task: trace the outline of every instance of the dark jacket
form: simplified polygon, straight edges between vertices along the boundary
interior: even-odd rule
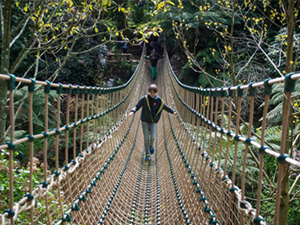
[[[137,111],[142,107],[142,112],[141,119],[143,122],[152,123],[156,123],[159,121],[161,114],[162,110],[165,110],[170,113],[174,113],[174,110],[164,103],[162,99],[156,95],[154,98],[150,98],[152,97],[148,94],[148,95],[142,97],[131,111],[135,113]],[[148,98],[149,105],[148,106],[147,99]]]
[[[151,56],[147,56],[145,57],[148,61],[149,59],[151,63],[151,67],[156,67],[157,65],[158,60],[164,58],[164,56],[157,55],[159,56],[155,57],[154,57],[150,55]]]

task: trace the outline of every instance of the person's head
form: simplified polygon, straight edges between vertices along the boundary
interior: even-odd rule
[[[157,86],[155,84],[151,84],[148,89],[149,93],[152,98],[154,98],[157,92]]]

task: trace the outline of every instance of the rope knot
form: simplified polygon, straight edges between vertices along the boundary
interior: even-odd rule
[[[9,146],[6,148],[9,150],[14,150],[15,148],[15,144],[11,142],[7,141],[4,143]]]
[[[27,137],[29,142],[33,142],[34,140],[34,136],[29,134],[25,136]]]
[[[261,217],[256,217],[256,219],[255,217],[253,221],[255,225],[261,225],[261,222],[264,222],[264,219]]]
[[[30,194],[31,193],[27,193],[23,196],[27,197],[27,201],[32,201],[34,199],[34,195]]]
[[[241,201],[240,202],[239,206],[240,210],[244,212],[245,211],[249,211],[247,210],[251,208],[251,204],[247,201],[243,200]]]
[[[6,217],[10,218],[14,217],[15,213],[15,211],[8,209],[6,211],[5,209],[5,214],[6,212],[8,216]]]
[[[70,207],[72,211],[79,211],[80,209],[80,208],[77,202],[72,203],[75,205],[71,207]]]
[[[277,161],[280,163],[286,163],[286,159],[291,157],[287,154],[282,154],[277,157]]]
[[[50,183],[44,181],[40,183],[42,186],[42,188],[47,188],[49,184]]]
[[[64,222],[71,222],[72,220],[72,218],[69,213],[65,213],[64,215],[65,216],[60,219]]]

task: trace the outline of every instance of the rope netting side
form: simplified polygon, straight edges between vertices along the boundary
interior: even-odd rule
[[[74,214],[74,221],[89,221],[93,224],[94,220],[88,219],[97,209],[95,204],[88,204],[92,207],[86,212],[77,216],[73,213],[81,208],[82,202],[91,201],[90,194],[107,166],[114,158],[112,150],[117,148],[125,137],[123,136],[128,128],[128,122],[125,122],[125,115],[132,105],[140,79],[136,74],[140,72],[142,66],[138,66],[132,78],[125,84],[117,87],[108,88],[79,86],[60,84],[21,78],[11,75],[0,75],[0,79],[7,80],[9,89],[9,106],[10,130],[9,141],[0,145],[0,150],[8,149],[9,153],[10,207],[1,215],[1,224],[10,224],[19,223],[34,224],[38,222],[51,224],[55,223],[59,224],[70,220]],[[14,181],[16,174],[14,162],[14,151],[23,143],[29,143],[30,154],[29,159],[29,186],[23,188],[29,192],[20,198],[14,193]],[[13,137],[20,127],[15,128],[15,115],[19,112],[14,100],[17,85],[28,86],[28,90],[24,98],[28,103],[28,134],[22,138],[17,140]],[[43,172],[40,183],[33,182],[33,176],[37,176],[34,154],[38,150],[43,152]],[[37,115],[34,108],[35,95],[44,96],[44,110]],[[44,131],[40,133],[34,130],[33,121],[36,116],[42,117],[44,124]],[[49,113],[56,114],[55,123],[49,123]],[[49,171],[49,160],[53,163],[55,170]],[[101,196],[96,195],[92,200],[101,202]],[[49,158],[49,151],[55,154],[54,160]],[[55,105],[55,111],[50,111],[49,105]],[[42,142],[43,149],[38,149],[35,145],[40,147]],[[113,133],[120,134],[112,138]],[[142,65],[145,60],[141,60]]]
[[[263,82],[255,83],[233,87],[229,87],[209,89],[196,88],[184,85],[178,81],[169,64],[167,65],[169,69],[167,73],[170,80],[171,95],[174,96],[174,104],[181,116],[182,124],[185,128],[187,133],[190,137],[190,143],[194,143],[194,147],[189,149],[189,144],[178,139],[179,143],[188,147],[185,153],[187,161],[191,162],[190,166],[195,175],[200,177],[200,190],[205,196],[219,221],[223,224],[265,224],[264,219],[259,215],[261,202],[261,192],[264,185],[271,185],[264,169],[264,156],[273,157],[277,158],[279,165],[279,169],[277,181],[276,199],[273,206],[277,209],[274,214],[274,224],[277,224],[279,211],[282,179],[289,164],[300,169],[300,162],[293,159],[286,154],[285,149],[288,125],[289,113],[287,109],[291,109],[291,93],[293,92],[296,82],[300,78],[300,74],[289,74],[284,78],[270,79]],[[270,110],[269,103],[271,96],[272,85],[280,83],[284,81],[285,87],[282,95],[285,102],[283,109],[283,116],[280,152],[275,151],[264,139],[267,126],[267,114]],[[247,200],[245,187],[247,182],[248,177],[246,171],[249,156],[257,163],[259,171],[257,179],[257,195],[255,201]],[[251,129],[253,122],[255,97],[257,88],[263,89],[265,94],[264,110],[262,120],[262,125],[260,136],[256,137],[254,132]],[[250,97],[250,101],[249,120],[242,130],[240,124],[240,115],[243,108],[242,102],[245,89]],[[233,102],[236,95],[237,102]]]

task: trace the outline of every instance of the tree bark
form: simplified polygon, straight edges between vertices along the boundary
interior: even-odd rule
[[[285,4],[286,15],[288,35],[287,40],[287,54],[285,71],[288,73],[292,72],[293,68],[293,55],[294,39],[293,37],[295,29],[295,16],[294,14],[296,1],[295,3],[294,0],[289,0],[287,1],[283,1],[282,5],[283,4]],[[289,200],[289,165],[284,165],[283,168],[283,177],[281,191],[281,197],[279,213],[279,219],[278,224],[281,225],[287,225],[288,223]],[[289,138],[288,131],[286,137],[285,154],[289,154],[289,149],[290,147],[289,142]],[[286,101],[286,97],[283,100],[283,106],[284,108],[291,107],[289,102]]]
[[[1,26],[3,28],[2,35],[2,44],[1,61],[1,65],[0,70],[1,74],[8,74],[9,72],[10,46],[10,37],[11,15],[11,10],[12,0],[4,1],[4,5],[2,15],[3,13],[3,18]],[[5,131],[7,116],[7,82],[4,80],[0,80],[0,134],[0,144],[3,144],[5,140]]]
[[[282,182],[281,197],[279,216],[279,219],[278,224],[281,225],[286,225],[288,224],[288,220],[289,202],[289,178],[288,174],[289,170],[289,165],[284,165],[284,170],[283,168],[284,174]],[[287,145],[286,148],[287,151],[289,146],[289,145]]]

